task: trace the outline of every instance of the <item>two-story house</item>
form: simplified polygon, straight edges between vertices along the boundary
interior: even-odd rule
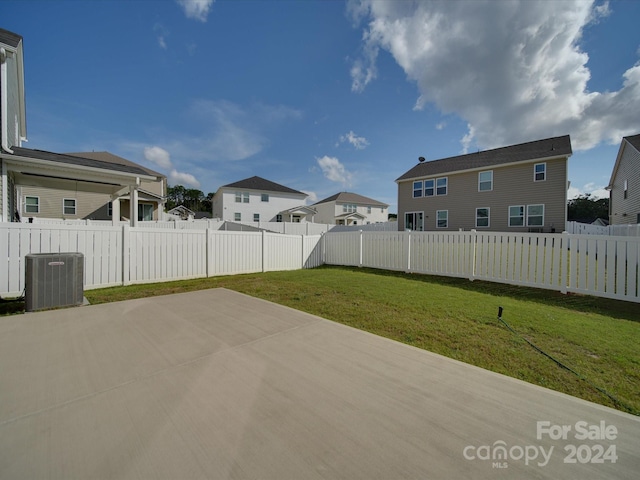
[[[640,134],[632,136],[623,137],[612,173],[611,179],[607,188],[610,192],[609,213],[609,220],[611,225],[622,224],[640,224]]]
[[[316,223],[322,223],[336,225],[361,225],[384,222],[388,221],[388,204],[354,193],[348,192],[340,192],[311,205],[317,210]]]
[[[567,216],[568,160],[572,153],[570,137],[567,135],[426,162],[421,156],[419,163],[397,179],[398,191],[398,214],[399,230],[433,231],[464,230],[520,232],[563,232]]]
[[[304,205],[307,194],[257,176],[245,179],[222,186],[214,194],[212,204],[213,217],[227,221],[238,222],[296,222],[313,221],[315,210]]]
[[[21,147],[26,138],[26,117],[24,79],[23,38],[19,35],[0,28],[0,222],[18,221],[22,218],[44,216],[59,218],[99,218],[119,220],[121,216],[129,219],[134,226],[142,212],[142,218],[149,218],[152,207],[156,213],[164,201],[164,193],[158,193],[166,183],[164,177],[141,166],[104,152],[73,154],[62,154]],[[141,189],[141,185],[146,185],[149,191]],[[139,206],[146,204],[153,207]]]

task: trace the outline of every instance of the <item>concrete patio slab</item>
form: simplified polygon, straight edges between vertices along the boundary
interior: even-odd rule
[[[212,290],[0,318],[0,479],[205,478],[321,479],[578,478],[636,478],[640,469],[640,418],[512,379],[282,306],[223,289]]]

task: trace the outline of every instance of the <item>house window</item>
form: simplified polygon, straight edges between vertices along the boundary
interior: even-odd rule
[[[235,202],[238,203],[249,203],[249,192],[236,192],[235,195]]]
[[[629,181],[625,180],[624,181],[623,198],[626,199],[628,198],[628,182]]]
[[[241,221],[241,213],[237,212],[235,212],[234,215],[234,221],[239,222]]]
[[[26,197],[25,198],[25,202],[24,209],[25,213],[39,213],[39,197],[28,196]]]
[[[517,206],[509,206],[509,227],[515,227],[524,226],[524,206],[521,205]]]
[[[261,193],[261,201],[264,202],[269,202],[269,194],[267,194],[263,193],[262,195]]]
[[[259,222],[260,220],[260,214],[258,213],[254,213],[253,216],[253,221],[255,222]]]
[[[535,164],[534,167],[534,181],[542,181],[546,180],[546,163],[541,163],[539,164]]]
[[[478,180],[479,184],[478,189],[480,191],[491,191],[493,188],[493,171],[486,171],[484,172],[479,172]]]
[[[405,215],[405,230],[420,231],[424,231],[423,218],[423,212],[406,212]]]
[[[109,201],[107,205],[107,215],[110,217],[114,216],[113,215],[113,202]]]
[[[447,195],[447,187],[448,181],[447,177],[442,177],[444,178],[438,178],[436,181],[436,194],[439,195]]]
[[[76,215],[76,200],[74,199],[65,199],[67,198],[63,199],[63,214],[66,215]]]
[[[428,180],[424,180],[424,195],[425,197],[430,196],[434,196],[435,192],[435,181],[432,179]]]
[[[436,227],[439,228],[448,228],[448,210],[439,210],[436,212],[437,222]]]
[[[152,204],[138,204],[138,220],[141,221],[152,221],[153,219],[153,214],[154,208]]]
[[[490,227],[490,209],[486,207],[481,208],[476,208],[476,227],[480,228],[481,227]]]
[[[283,218],[281,214],[277,214],[276,217],[276,222],[280,222],[280,224],[283,220]]]
[[[367,213],[370,214],[372,213],[372,209],[371,206],[368,206],[367,209]]]
[[[346,213],[353,213],[357,211],[357,205],[353,204],[344,204],[343,207],[343,212]]]
[[[414,182],[413,183],[413,198],[417,198],[422,197],[423,191],[422,189],[423,183],[422,181],[416,181]]]
[[[527,205],[527,226],[531,227],[532,226],[544,226],[544,205]]]

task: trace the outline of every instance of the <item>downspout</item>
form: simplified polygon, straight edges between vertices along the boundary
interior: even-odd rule
[[[0,48],[0,110],[1,124],[0,129],[1,143],[0,152],[5,151],[9,153],[14,153],[8,146],[8,126],[7,121],[8,111],[7,100],[8,102],[7,89],[7,66],[6,61],[7,57],[7,53],[4,48]],[[7,199],[8,201],[7,175],[6,162],[0,161],[1,166],[0,191],[1,197],[0,222],[7,222],[8,218]]]
[[[1,90],[0,94],[1,116],[1,146],[3,150],[9,153],[13,153],[13,152],[8,145],[8,108],[7,101],[8,103],[7,86],[7,66],[6,61],[7,57],[7,53],[4,48],[0,48],[0,80]]]

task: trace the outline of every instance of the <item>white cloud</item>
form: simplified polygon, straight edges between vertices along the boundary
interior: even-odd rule
[[[182,7],[187,18],[194,19],[202,22],[206,22],[209,13],[214,2],[214,0],[176,0],[178,4]]]
[[[589,183],[581,187],[570,186],[568,190],[568,199],[572,199],[576,198],[581,195],[590,194],[591,198],[598,199],[605,198],[609,198],[609,193],[604,186],[593,183]]]
[[[640,129],[640,62],[624,72],[622,88],[612,92],[592,92],[586,88],[591,74],[588,66],[588,55],[579,48],[583,29],[590,24],[599,21],[610,13],[608,2],[597,6],[593,1],[571,0],[550,2],[521,0],[507,2],[494,0],[407,2],[364,0],[351,0],[348,9],[356,22],[365,22],[361,55],[351,63],[352,91],[361,92],[376,76],[376,64],[379,48],[388,51],[418,89],[417,110],[432,102],[444,113],[455,113],[470,124],[464,147],[468,149],[471,132],[479,148],[490,148],[557,135],[571,134],[574,150],[588,149],[602,142],[619,143],[621,136],[637,133]]]
[[[161,48],[166,50],[167,49],[166,38],[169,34],[168,30],[161,24],[160,23],[156,23],[153,28],[154,31],[157,35],[157,39],[158,43]]]
[[[339,143],[347,142],[355,148],[359,150],[366,148],[370,144],[365,137],[360,137],[356,135],[352,130],[346,134],[341,136],[340,137]]]
[[[169,152],[157,146],[150,147],[144,147],[144,155],[145,159],[151,162],[161,168],[166,169],[171,169],[172,165]]]
[[[342,184],[343,186],[347,186],[351,185],[352,173],[350,173],[338,159],[334,157],[325,156],[316,160],[325,177],[330,180]]]
[[[318,201],[318,197],[316,192],[302,190],[302,192],[308,195],[308,196],[306,199],[307,205],[315,203]]]
[[[194,175],[187,173],[176,171],[174,168],[169,174],[169,182],[175,185],[192,186],[190,187],[199,188],[201,183],[196,179]]]

